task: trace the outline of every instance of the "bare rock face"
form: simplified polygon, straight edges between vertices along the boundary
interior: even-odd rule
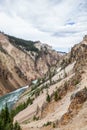
[[[79,44],[74,45],[69,53],[65,55],[65,59],[64,57],[63,60],[62,59],[61,64],[63,68],[67,66],[69,64],[74,62],[75,60],[76,62],[76,64],[74,69],[75,73],[77,70],[79,72],[83,70],[85,66],[86,68],[87,65],[87,34]]]
[[[68,109],[68,112],[63,115],[60,121],[59,126],[60,124],[63,125],[67,125],[65,124],[69,123],[70,120],[78,113],[82,106],[85,101],[87,101],[87,88],[84,88],[84,89],[76,93],[72,99],[71,103]]]
[[[85,35],[83,39],[85,41],[87,41],[87,35]]]
[[[7,35],[0,33],[0,77],[1,75],[0,82],[0,95],[2,95],[8,92],[25,85],[30,84],[31,81],[39,77],[43,77],[44,75],[48,70],[48,68],[56,64],[60,59],[61,55],[59,55],[56,51],[52,50],[52,48],[46,44],[45,45],[40,42],[36,41],[38,42],[27,41],[20,39]],[[6,80],[5,78],[6,76]]]

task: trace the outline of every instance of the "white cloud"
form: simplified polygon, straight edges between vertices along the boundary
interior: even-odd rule
[[[53,46],[54,48],[59,49],[63,49],[67,50],[74,44],[80,41],[85,34],[87,34],[87,14],[86,16],[87,11],[86,4],[87,6],[87,1],[85,0],[79,0],[75,1],[71,0],[41,0],[16,0],[0,0],[0,29],[5,32],[12,35],[26,39],[34,40],[39,40],[45,43],[47,43]]]

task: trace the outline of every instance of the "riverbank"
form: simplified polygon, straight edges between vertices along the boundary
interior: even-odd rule
[[[0,110],[5,107],[6,103],[7,103],[9,109],[11,109],[17,101],[22,93],[29,87],[28,85],[26,86],[21,88],[7,94],[1,97],[0,98]]]

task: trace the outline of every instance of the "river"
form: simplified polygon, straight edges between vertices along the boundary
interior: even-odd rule
[[[6,103],[7,103],[9,109],[11,109],[14,104],[16,103],[19,98],[19,97],[28,87],[29,86],[24,86],[26,87],[23,87],[14,91],[9,93],[5,95],[0,97],[0,110],[5,107]]]

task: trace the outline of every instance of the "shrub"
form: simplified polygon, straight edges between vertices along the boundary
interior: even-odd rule
[[[54,100],[57,101],[58,101],[59,98],[58,93],[56,90],[54,93]]]
[[[36,119],[36,121],[39,120],[39,117],[36,117],[34,114],[33,120],[35,121]]]
[[[53,124],[53,128],[57,127],[56,126],[54,122]]]
[[[26,102],[20,104],[13,110],[11,110],[11,113],[13,117],[21,111],[25,109],[30,103],[30,106],[33,102],[33,99],[32,99],[29,97]]]
[[[49,102],[50,102],[50,96],[51,95],[47,94],[46,101]]]
[[[48,121],[47,123],[42,126],[46,126],[51,125],[52,122],[50,122]]]

